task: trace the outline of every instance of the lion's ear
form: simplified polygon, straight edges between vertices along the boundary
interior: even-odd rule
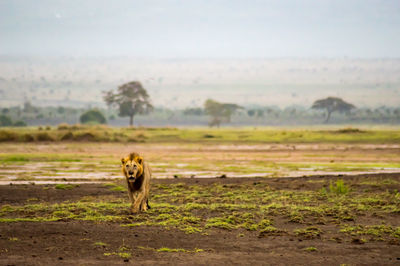
[[[137,162],[141,165],[143,165],[143,158],[139,156],[137,158]]]
[[[121,158],[121,161],[122,165],[125,164],[125,159],[123,158]]]

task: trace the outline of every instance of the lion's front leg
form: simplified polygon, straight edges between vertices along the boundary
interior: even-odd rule
[[[139,212],[139,207],[137,205],[138,199],[138,195],[136,193],[132,193],[131,198],[130,196],[131,202],[131,208],[130,206],[131,213],[135,213]]]
[[[147,199],[146,195],[144,191],[140,191],[140,192],[137,197],[136,200],[133,205],[133,209],[137,212],[138,211],[146,211],[147,209],[147,205],[146,203]]]
[[[140,209],[143,211],[147,211],[148,209],[147,202],[147,198],[144,198],[141,203]]]
[[[131,206],[131,213],[134,214],[139,212],[139,208],[137,207],[133,204]]]

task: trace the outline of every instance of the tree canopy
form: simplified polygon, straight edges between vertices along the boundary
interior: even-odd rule
[[[0,126],[11,126],[13,124],[11,118],[7,116],[3,115],[0,115]]]
[[[116,93],[112,90],[105,92],[104,99],[108,106],[114,106],[118,107],[120,117],[130,117],[130,126],[134,125],[133,124],[133,119],[135,115],[140,114],[146,114],[150,112],[154,109],[150,102],[149,96],[147,92],[143,87],[141,83],[137,81],[133,81],[122,85],[118,87]]]
[[[93,109],[94,110],[89,110],[84,113],[80,116],[80,122],[83,124],[93,123],[96,124],[104,124],[107,122],[105,117],[104,116],[99,110]]]
[[[328,98],[317,100],[313,103],[313,104],[311,108],[314,109],[319,109],[326,110],[327,113],[325,123],[329,123],[328,122],[333,112],[348,113],[352,109],[356,107],[352,104],[346,102],[340,98],[334,97],[326,97]]]
[[[225,122],[229,122],[231,121],[231,117],[236,111],[237,110],[242,108],[242,107],[236,104],[228,103],[220,103],[211,99],[209,99],[205,101],[204,105],[205,113],[211,117],[211,121],[210,119],[209,124],[210,127],[214,126],[218,126],[219,127],[221,123]]]

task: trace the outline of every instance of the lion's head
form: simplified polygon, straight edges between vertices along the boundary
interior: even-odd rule
[[[124,158],[121,159],[122,165],[122,170],[126,177],[128,182],[135,182],[136,178],[142,175],[143,173],[143,158],[136,153],[131,153],[128,157]]]

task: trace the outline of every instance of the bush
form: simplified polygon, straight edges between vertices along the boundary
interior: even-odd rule
[[[18,135],[16,133],[8,131],[2,130],[0,132],[0,142],[3,141],[14,141],[18,139]]]
[[[54,141],[54,139],[46,132],[42,132],[44,133],[38,133],[37,136],[37,140],[40,141]]]
[[[24,141],[27,142],[31,142],[35,140],[34,136],[33,136],[30,134],[25,134],[23,138]]]
[[[69,129],[69,125],[66,123],[62,123],[58,125],[57,129],[60,130],[65,130]]]
[[[104,124],[107,122],[105,117],[104,116],[99,110],[93,109],[94,110],[90,110],[84,113],[80,116],[80,122],[84,124],[89,124],[87,123],[94,124]]]
[[[0,126],[10,126],[12,125],[12,121],[9,117],[4,115],[0,115]]]
[[[74,138],[74,137],[73,133],[69,131],[70,132],[68,132],[61,137],[61,141],[66,141],[75,139]]]
[[[71,125],[70,128],[72,130],[79,130],[85,128],[81,125],[79,124],[73,124],[75,125]]]
[[[25,122],[21,120],[17,121],[13,124],[13,126],[18,127],[23,127],[27,126],[26,122]]]
[[[349,192],[349,188],[344,182],[342,179],[338,179],[335,184],[334,186],[331,181],[329,186],[330,192],[332,192],[338,194],[338,195],[343,194],[343,195],[348,193]]]
[[[86,132],[81,134],[76,135],[74,139],[78,141],[91,141],[95,140],[95,136],[91,133],[90,132]]]
[[[347,134],[356,133],[364,133],[366,132],[357,128],[342,128],[344,129],[340,129],[335,132],[338,133],[343,133]]]

